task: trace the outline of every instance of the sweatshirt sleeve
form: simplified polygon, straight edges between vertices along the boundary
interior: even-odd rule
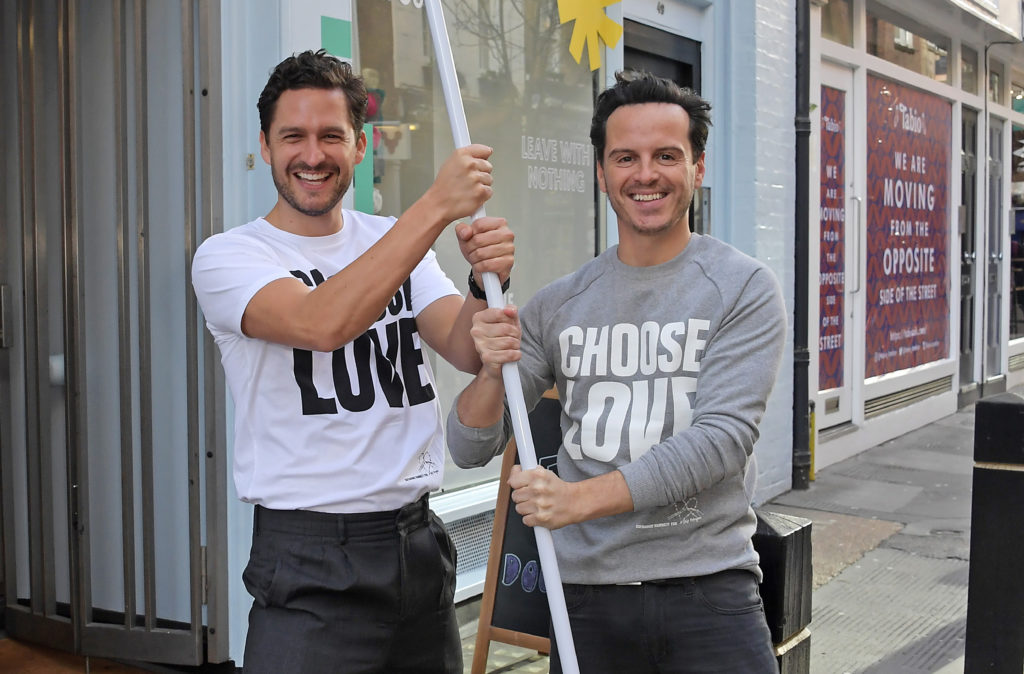
[[[778,282],[769,270],[760,266],[751,276],[724,317],[717,331],[708,342],[697,379],[691,426],[656,444],[636,460],[619,468],[627,482],[637,510],[683,501],[730,476],[743,472],[758,436],[758,425],[762,417],[782,359],[787,323],[785,308]]]
[[[464,426],[458,418],[458,401],[464,391],[454,400],[446,421],[446,437],[453,463],[462,468],[482,467],[503,451],[509,439],[513,437],[511,414],[506,400],[502,421],[486,428],[473,428]],[[532,410],[545,392],[554,384],[554,378],[537,329],[541,315],[538,298],[526,304],[520,314],[522,331],[521,346],[521,358],[517,365],[526,410]]]
[[[446,438],[450,454],[454,463],[461,468],[472,468],[485,466],[492,458],[502,452],[509,436],[510,418],[507,404],[503,416],[503,420],[489,427],[483,428],[474,428],[463,425],[459,419],[457,411],[458,402],[464,392],[459,393],[453,403],[446,420]]]

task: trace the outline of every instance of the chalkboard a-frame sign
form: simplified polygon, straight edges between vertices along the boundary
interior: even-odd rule
[[[508,481],[511,469],[517,460],[516,442],[512,439],[504,453],[485,580],[481,603],[481,611],[471,673],[484,674],[491,640],[546,653],[550,652],[549,627],[550,614],[533,530],[522,523],[522,518],[515,510]],[[538,465],[557,472],[556,462],[560,441],[560,405],[555,390],[545,393],[529,416]]]

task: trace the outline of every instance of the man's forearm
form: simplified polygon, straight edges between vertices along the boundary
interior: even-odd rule
[[[421,336],[428,339],[428,343],[448,362],[462,372],[473,374],[478,372],[482,364],[475,347],[471,332],[473,315],[486,306],[485,302],[468,295],[461,303],[453,318],[450,317],[436,329],[441,331],[440,340],[435,345],[435,329],[431,323],[419,319]],[[432,315],[427,321],[433,321]]]
[[[578,521],[584,521],[634,511],[634,505],[629,487],[622,473],[616,469],[603,475],[588,479],[578,483],[580,500],[582,511]]]
[[[541,526],[552,530],[599,518],[634,511],[634,505],[630,490],[623,474],[617,470],[577,482],[565,482],[554,473],[541,467],[525,471],[516,466],[511,473],[509,484],[513,488],[512,498],[516,504],[516,509],[527,526]]]
[[[473,380],[460,395],[457,404],[457,412],[459,421],[465,426],[472,428],[486,428],[494,425],[501,421],[504,413],[504,386],[500,373],[485,365]]]

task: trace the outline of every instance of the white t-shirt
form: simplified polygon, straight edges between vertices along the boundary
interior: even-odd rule
[[[284,232],[261,218],[210,238],[201,244],[193,261],[192,282],[209,328],[220,350],[227,381],[235,403],[234,478],[239,498],[276,509],[307,509],[328,512],[367,512],[399,508],[440,487],[444,462],[440,412],[430,367],[422,351],[414,317],[435,300],[459,292],[441,270],[430,250],[368,332],[332,353],[312,352],[250,338],[241,332],[241,320],[247,304],[258,291],[272,281],[293,276],[314,287],[362,255],[391,227],[395,220],[345,210],[343,230],[331,236],[306,237]]]

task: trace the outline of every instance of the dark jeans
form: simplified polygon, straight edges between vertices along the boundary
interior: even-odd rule
[[[639,585],[564,585],[564,591],[580,674],[691,674],[716,672],[731,674],[775,674],[778,670],[755,575],[744,570],[730,570],[702,577],[650,582]],[[550,672],[562,674],[556,646],[553,639]]]
[[[455,549],[440,520],[428,508],[426,499],[392,512],[338,515],[305,511],[279,511],[256,507],[251,557],[242,578],[253,599],[245,648],[244,669],[246,674],[380,673],[391,674],[402,672],[462,674],[461,644],[453,603],[455,587]]]

